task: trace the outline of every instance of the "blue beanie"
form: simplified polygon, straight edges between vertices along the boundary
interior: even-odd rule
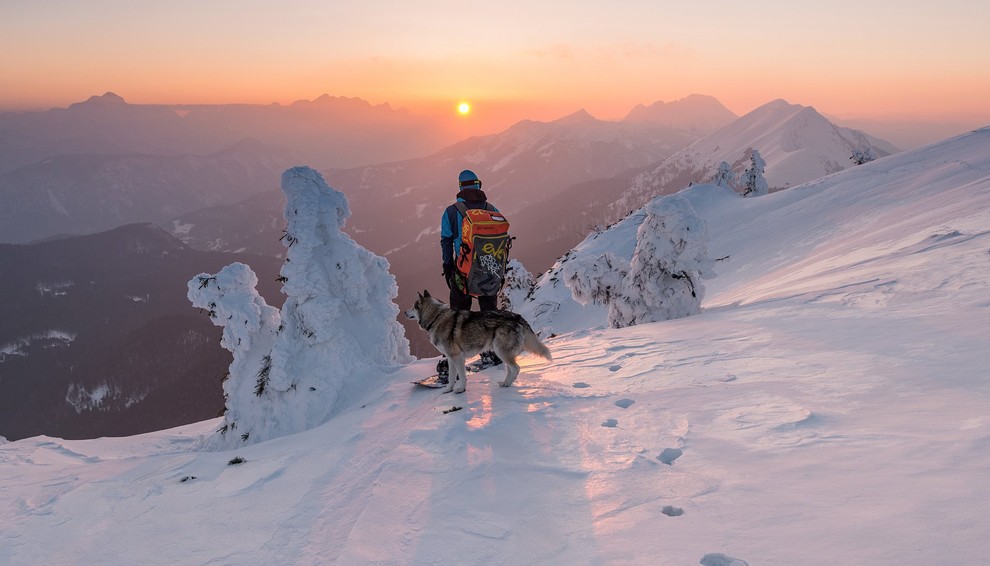
[[[460,189],[480,189],[481,185],[481,182],[473,171],[469,170],[465,170],[460,173],[458,178]]]

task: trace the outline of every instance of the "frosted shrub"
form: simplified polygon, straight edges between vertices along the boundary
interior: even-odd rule
[[[735,175],[733,172],[729,163],[724,161],[720,162],[714,175],[710,183],[717,186],[722,186],[732,188],[735,184]]]
[[[637,231],[635,251],[629,263],[609,252],[597,256],[573,257],[563,266],[561,274],[575,301],[581,304],[595,303],[608,306],[608,324],[614,328],[684,317],[699,313],[704,294],[703,278],[711,277],[714,261],[709,258],[708,249],[709,236],[706,224],[695,212],[686,198],[676,195],[655,198],[644,208],[645,216]]]
[[[214,324],[223,328],[221,346],[233,353],[233,360],[229,368],[229,375],[222,385],[226,401],[223,428],[225,432],[239,422],[251,419],[251,415],[259,401],[256,394],[257,380],[251,377],[258,375],[270,352],[280,325],[280,311],[268,305],[256,290],[257,276],[246,264],[235,263],[225,267],[215,275],[200,274],[188,283],[188,297],[194,306],[206,310]]]
[[[713,276],[711,270],[714,263],[708,255],[709,236],[707,226],[685,198],[675,195],[652,200],[646,207],[647,215],[637,232],[637,243],[628,273],[623,282],[621,295],[610,303],[609,324],[613,327],[622,327],[642,323],[680,318],[700,313],[705,288],[700,280]]]
[[[511,259],[507,265],[506,275],[504,284],[500,292],[500,300],[502,309],[511,311],[519,307],[532,291],[535,285],[535,281],[533,275],[525,268],[521,262],[515,259]]]
[[[751,155],[751,167],[745,170],[742,176],[741,181],[743,188],[743,196],[747,197],[762,196],[768,194],[769,190],[768,184],[764,176],[766,163],[758,151],[753,149]]]
[[[876,154],[872,147],[865,147],[867,148],[854,150],[850,159],[857,165],[861,165],[873,161],[877,158]]]
[[[608,305],[621,293],[621,289],[629,267],[624,260],[611,253],[607,252],[597,257],[573,257],[562,268],[561,275],[565,283],[570,290],[574,300],[583,305],[590,303]]]

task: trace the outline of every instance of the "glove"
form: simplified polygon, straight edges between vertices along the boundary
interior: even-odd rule
[[[454,266],[453,261],[449,263],[443,263],[443,275],[448,287],[449,288],[453,289],[455,284],[454,275]]]

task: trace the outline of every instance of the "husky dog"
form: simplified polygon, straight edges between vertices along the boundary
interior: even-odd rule
[[[521,369],[515,359],[523,352],[529,352],[552,361],[551,353],[539,339],[525,319],[516,313],[501,310],[478,312],[452,310],[449,306],[430,296],[429,291],[423,291],[411,309],[404,311],[405,316],[418,322],[421,327],[429,333],[430,342],[449,358],[450,378],[444,393],[452,392],[463,393],[466,387],[466,359],[482,352],[493,350],[506,366],[506,378],[499,385],[503,387],[511,386]]]

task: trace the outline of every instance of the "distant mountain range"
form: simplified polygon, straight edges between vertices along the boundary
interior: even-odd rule
[[[739,119],[712,97],[693,95],[681,100],[636,107],[620,122],[599,121],[583,110],[552,122],[523,121],[499,134],[470,138],[423,157],[355,168],[324,169],[327,182],[348,196],[353,214],[346,229],[360,244],[388,259],[400,285],[399,304],[411,302],[414,291],[426,288],[442,292],[438,249],[440,213],[456,194],[456,175],[463,168],[478,172],[490,200],[510,217],[516,241],[512,254],[534,272],[542,271],[591,231],[610,224],[655,196],[710,178],[718,161],[727,160],[740,172],[753,148],[760,150],[767,162],[766,175],[772,186],[785,187],[851,166],[851,152],[869,146],[880,156],[897,150],[857,131],[837,127],[811,109],[776,100]],[[319,139],[359,146],[385,131],[401,132],[416,121],[402,113],[356,100],[326,97],[285,106],[166,107],[130,105],[111,93],[62,110],[22,115],[0,114],[0,148],[14,139],[23,147],[66,150],[81,145],[95,149],[84,155],[57,155],[0,175],[0,241],[27,242],[64,234],[93,232],[130,222],[155,222],[194,249],[249,252],[281,257],[284,199],[276,187],[279,173],[298,159],[297,148],[321,154]],[[191,153],[248,132],[259,133],[256,141],[239,143],[224,151],[203,156]],[[367,139],[322,132],[324,120],[334,121],[338,132],[350,132],[349,125],[368,124]],[[44,124],[64,132],[62,137],[47,128],[33,141],[13,135],[27,124]],[[432,353],[410,333],[416,354]],[[189,150],[181,155],[161,155],[180,146]],[[159,154],[112,153],[123,148]],[[305,141],[282,145],[293,134]],[[188,132],[204,132],[193,140]]]
[[[234,260],[249,264],[259,275],[259,290],[271,305],[283,302],[276,279],[281,262],[277,258],[193,250],[155,225],[128,225],[106,232],[27,245],[0,245],[0,375],[0,435],[13,439],[42,434],[71,438],[128,435],[214,417],[223,406],[221,383],[231,359],[229,353],[218,346],[220,333],[205,314],[191,307],[186,295],[186,283],[201,271],[213,273]]]
[[[417,290],[430,289],[443,295],[439,255],[439,221],[442,210],[455,198],[457,172],[467,167],[479,174],[490,201],[508,215],[516,240],[511,254],[534,272],[543,271],[590,232],[616,221],[658,194],[673,192],[710,177],[718,161],[728,160],[741,172],[753,147],[760,150],[767,162],[767,176],[773,186],[789,186],[851,166],[851,151],[871,147],[881,156],[897,150],[888,144],[852,130],[836,127],[811,109],[776,100],[738,119],[711,97],[695,96],[672,103],[638,107],[622,122],[603,122],[582,111],[550,123],[524,121],[499,134],[468,139],[425,158],[351,169],[324,171],[329,184],[348,195],[353,215],[345,228],[359,243],[389,260],[400,287],[399,304],[411,303]],[[237,204],[179,217],[167,227],[193,247],[281,254],[282,203],[275,190]],[[428,355],[433,350],[408,326],[415,354]],[[678,106],[691,118],[672,127]],[[709,129],[731,120],[714,132]]]
[[[661,160],[697,138],[683,131],[648,122],[610,122],[597,120],[583,110],[552,122],[523,121],[499,134],[468,139],[425,158],[345,170],[327,170],[325,174],[330,184],[347,194],[354,214],[350,230],[366,239],[369,248],[381,252],[400,253],[427,235],[422,230],[427,227],[438,231],[440,213],[458,192],[457,175],[463,169],[473,169],[482,180],[485,193],[504,213],[513,214],[537,202],[550,198],[572,185],[598,179],[608,179]],[[382,232],[379,223],[383,215],[404,219],[388,233]],[[426,226],[410,221],[410,212],[417,218],[430,218]],[[376,242],[379,233],[386,241]]]
[[[230,204],[262,191],[276,189],[280,172],[294,165],[346,166],[405,158],[429,153],[450,142],[453,132],[431,117],[415,115],[383,105],[374,106],[360,99],[324,96],[287,105],[132,105],[111,92],[67,107],[40,112],[0,113],[0,230],[0,242],[24,243],[62,234],[87,234],[134,222],[161,223],[182,214],[218,204]]]
[[[209,155],[249,138],[270,146],[279,146],[303,162],[322,167],[346,167],[427,155],[453,142],[455,133],[434,118],[394,109],[387,104],[373,105],[361,99],[323,95],[313,101],[301,100],[288,105],[225,104],[221,105],[131,105],[115,94],[110,92],[67,107],[38,112],[0,113],[0,174],[58,155],[92,154]]]
[[[710,179],[719,161],[728,161],[738,175],[748,166],[751,149],[758,149],[767,163],[765,174],[772,188],[784,188],[853,166],[852,151],[870,148],[879,157],[898,151],[892,145],[855,130],[835,126],[812,108],[775,100],[698,139],[662,121],[679,104],[693,119],[680,122],[698,132],[729,119],[732,113],[709,97],[695,95],[679,101],[638,107],[622,122],[600,122],[583,111],[549,123],[524,121],[502,133],[459,142],[429,157],[360,168],[324,171],[329,183],[348,195],[353,213],[347,230],[365,246],[401,265],[405,257],[432,257],[438,236],[439,214],[458,191],[453,180],[460,169],[471,168],[480,175],[488,198],[513,219],[513,231],[520,237],[515,254],[538,270],[550,265],[559,253],[576,243],[590,230],[618,219],[658,194],[675,192],[693,183]],[[282,252],[276,243],[281,224],[281,204],[276,190],[230,207],[218,206],[209,212],[178,217],[170,229],[194,248]],[[256,215],[256,206],[269,207],[268,215]],[[246,215],[253,220],[239,227],[237,219]],[[545,243],[558,242],[549,252]],[[207,218],[226,218],[217,224]]]
[[[256,193],[276,187],[281,172],[295,160],[283,150],[249,141],[244,141],[220,152],[206,156],[183,156],[84,154],[54,156],[0,176],[0,242],[24,243],[61,233],[84,234],[105,230],[132,222],[163,222],[177,215],[213,205],[232,203]]]

